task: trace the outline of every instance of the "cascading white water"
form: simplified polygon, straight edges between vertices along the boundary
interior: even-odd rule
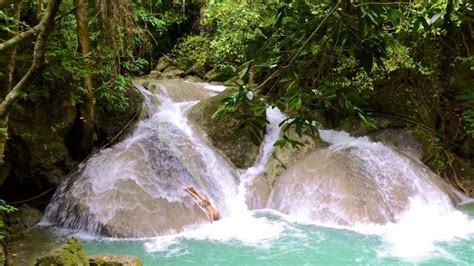
[[[280,222],[271,221],[265,217],[257,217],[254,212],[248,210],[246,203],[247,191],[247,187],[252,180],[264,172],[267,161],[273,150],[273,144],[280,138],[280,129],[279,124],[286,118],[277,108],[268,108],[266,112],[266,117],[269,122],[266,128],[266,133],[262,145],[260,154],[253,166],[247,169],[239,170],[240,183],[238,186],[238,192],[237,196],[229,196],[229,202],[230,215],[219,221],[201,227],[197,229],[187,230],[181,233],[168,236],[159,237],[146,244],[146,248],[151,252],[155,252],[165,250],[176,243],[177,239],[183,238],[199,240],[204,240],[227,241],[237,240],[249,245],[254,245],[261,246],[267,241],[277,238],[284,230],[285,224]]]
[[[64,226],[116,236],[134,237],[141,236],[154,236],[168,231],[179,230],[186,226],[205,221],[205,216],[184,191],[185,186],[192,185],[208,197],[224,216],[229,215],[230,211],[228,201],[237,196],[237,178],[235,169],[224,160],[209,145],[204,139],[193,131],[186,117],[186,110],[198,101],[190,101],[174,102],[165,85],[158,83],[156,91],[151,92],[141,88],[148,108],[149,118],[140,122],[132,135],[122,142],[97,154],[80,167],[58,190],[47,209],[45,218]],[[203,85],[195,85],[189,89],[205,91]],[[192,86],[183,82],[180,85]]]
[[[262,146],[261,152],[253,166],[252,166],[247,169],[240,171],[240,183],[238,189],[238,197],[233,201],[232,208],[236,216],[250,215],[246,201],[247,193],[247,189],[249,185],[255,178],[263,173],[270,155],[273,151],[273,145],[280,137],[280,129],[279,125],[286,117],[276,108],[268,108],[266,112],[266,118],[269,123],[266,128],[266,131]]]

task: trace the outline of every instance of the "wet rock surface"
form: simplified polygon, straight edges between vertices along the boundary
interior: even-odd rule
[[[220,107],[224,98],[229,94],[225,92],[213,97],[202,101],[195,105],[190,111],[188,116],[192,121],[206,133],[212,145],[218,149],[238,168],[246,168],[251,166],[255,161],[257,157],[259,149],[259,146],[254,145],[249,139],[244,136],[236,136],[236,132],[242,122],[239,117],[246,111],[238,110],[234,113],[228,113],[222,116],[214,116],[214,114]]]

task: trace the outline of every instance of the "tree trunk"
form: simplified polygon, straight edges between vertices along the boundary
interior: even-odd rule
[[[13,75],[15,67],[16,59],[16,46],[11,47],[7,53],[6,60],[6,64],[5,77],[3,85],[3,90],[1,96],[2,98],[6,96],[11,89],[12,88],[13,80]],[[19,1],[14,7],[14,32],[15,34],[18,30],[18,26],[20,18],[22,1]]]
[[[82,155],[86,155],[90,153],[93,145],[94,127],[94,99],[92,77],[87,73],[83,80],[84,94],[84,101],[80,106],[80,113],[82,124],[82,137],[80,145],[80,148]],[[77,33],[79,46],[83,55],[84,65],[87,65],[87,58],[90,52],[89,46],[88,31],[87,6],[84,0],[74,0],[74,4],[76,8],[75,14],[77,23]]]

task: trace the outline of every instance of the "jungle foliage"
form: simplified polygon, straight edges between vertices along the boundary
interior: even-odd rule
[[[458,69],[472,77],[473,21],[473,4],[468,1],[450,0],[425,2],[415,1],[320,1],[286,0],[261,2],[221,0],[209,2],[205,8],[204,31],[187,37],[178,45],[176,56],[182,66],[221,70],[220,74],[213,76],[214,80],[228,80],[235,92],[228,97],[219,113],[231,111],[242,105],[255,110],[256,116],[245,117],[241,128],[256,143],[261,142],[265,122],[261,112],[268,106],[275,106],[291,115],[285,122],[285,127],[295,127],[297,131],[320,124],[331,127],[337,126],[339,120],[348,116],[357,118],[374,127],[376,123],[370,118],[373,113],[387,113],[395,115],[425,130],[442,149],[474,132],[474,89],[471,82],[460,86],[456,82]],[[377,106],[377,102],[383,94],[392,96],[394,104],[389,108]],[[242,10],[252,18],[251,22],[241,23]],[[445,130],[453,125],[457,126],[457,133],[451,134]],[[295,144],[288,138],[284,138],[278,145]],[[232,44],[230,51],[226,44]],[[247,97],[250,93],[256,97]]]
[[[90,49],[89,54],[83,54],[78,44],[76,1],[25,1],[15,0],[13,5],[0,9],[0,60],[15,63],[0,65],[0,82],[11,85],[3,86],[3,96],[8,95],[8,88],[19,81],[27,71],[34,56],[34,33],[9,49],[1,50],[2,45],[10,39],[32,31],[38,32],[38,23],[42,20],[48,3],[61,3],[47,40],[44,64],[29,86],[22,90],[19,99],[37,104],[47,104],[58,91],[66,92],[73,104],[82,105],[87,99],[83,80],[88,77],[92,78],[94,104],[109,111],[122,110],[127,107],[126,89],[131,86],[132,78],[149,72],[160,56],[169,55],[182,70],[226,82],[233,89],[216,115],[244,108],[253,114],[244,116],[238,133],[247,136],[257,145],[262,141],[266,123],[265,111],[268,106],[277,107],[289,115],[282,125],[285,129],[294,128],[300,135],[305,129],[316,134],[315,126],[337,127],[342,119],[349,117],[376,128],[375,114],[387,114],[395,116],[420,129],[428,136],[434,148],[433,166],[443,173],[449,150],[468,137],[474,137],[474,90],[473,85],[474,66],[472,52],[474,48],[474,6],[470,1],[456,0],[414,1],[388,1],[230,0],[185,1],[169,0],[122,0],[86,1]],[[297,142],[285,135],[278,145],[299,146]]]
[[[75,8],[72,1],[62,1],[56,25],[49,41],[46,57],[47,66],[41,74],[40,80],[23,93],[22,98],[37,101],[43,99],[47,100],[52,90],[62,88],[69,91],[73,102],[80,102],[82,98],[82,88],[79,82],[85,75],[92,75],[94,79],[95,97],[110,109],[124,109],[127,105],[127,100],[124,93],[125,89],[131,85],[131,77],[144,74],[149,72],[153,58],[170,50],[175,38],[185,32],[190,19],[194,17],[188,13],[199,11],[198,4],[188,4],[186,13],[183,12],[181,3],[177,3],[170,1],[126,1],[88,1],[88,10],[91,52],[87,57],[85,64],[77,50],[76,21],[73,13]],[[0,29],[0,42],[8,39],[10,33],[16,32],[15,28],[20,27],[19,31],[25,31],[31,28],[38,22],[38,18],[44,7],[39,5],[40,1],[23,3],[20,19],[17,25],[13,17],[14,6],[0,11],[0,18],[3,22]],[[20,43],[23,53],[18,53],[16,65],[18,66],[15,76],[18,78],[31,56],[31,42]]]

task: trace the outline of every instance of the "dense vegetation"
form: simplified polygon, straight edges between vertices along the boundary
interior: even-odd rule
[[[243,115],[239,133],[248,136],[256,145],[261,141],[266,123],[265,108],[275,106],[288,113],[290,118],[282,126],[293,128],[300,134],[305,130],[315,133],[315,126],[337,127],[346,121],[362,121],[370,127],[380,127],[379,116],[392,116],[410,127],[429,148],[425,157],[427,163],[440,174],[445,174],[461,187],[453,163],[459,154],[472,165],[472,152],[468,152],[474,136],[474,6],[470,1],[454,0],[441,0],[424,3],[416,1],[366,1],[238,0],[179,1],[167,0],[114,1],[56,0],[40,1],[2,0],[0,4],[0,95],[3,101],[0,105],[0,154],[13,162],[23,155],[14,145],[18,117],[9,117],[10,112],[34,112],[32,108],[60,109],[70,105],[74,108],[73,123],[65,132],[64,140],[74,163],[59,166],[68,171],[101,143],[97,131],[96,114],[120,112],[128,108],[127,89],[131,87],[133,77],[149,73],[160,57],[166,56],[177,68],[209,80],[226,81],[232,89],[216,116],[244,108],[252,113]],[[47,132],[31,133],[29,138],[57,153],[52,144],[33,138],[35,134],[52,134],[59,129],[45,119]],[[0,180],[0,185],[8,178],[17,178],[22,185],[20,173],[8,170],[12,166],[4,166],[6,173]],[[298,141],[285,137],[277,145],[299,146]],[[1,201],[0,215],[13,210]]]
[[[257,143],[261,140],[265,121],[262,116],[266,106],[276,106],[290,114],[285,127],[294,126],[299,133],[305,127],[313,127],[319,123],[329,127],[337,127],[345,117],[354,117],[373,127],[378,126],[372,116],[381,114],[394,116],[417,129],[417,135],[431,145],[427,162],[440,173],[446,173],[452,150],[474,135],[472,89],[473,5],[467,1],[437,1],[433,3],[328,1],[256,1],[217,1],[209,3],[204,12],[203,31],[185,38],[176,48],[176,57],[181,68],[198,68],[197,73],[217,68],[221,73],[211,78],[219,80],[233,79],[236,90],[221,109],[221,113],[234,110],[240,105],[254,110],[256,115],[245,117],[241,129]],[[278,144],[299,145],[294,140],[286,139]]]

